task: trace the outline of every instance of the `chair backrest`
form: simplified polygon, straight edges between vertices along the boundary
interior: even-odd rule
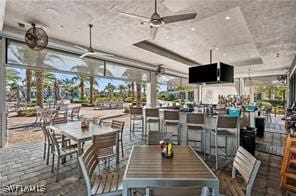
[[[225,128],[232,129],[237,128],[239,120],[239,118],[238,117],[224,116],[218,116],[217,124],[217,128]]]
[[[192,124],[204,124],[204,114],[202,113],[187,113],[187,117],[186,122]]]
[[[49,142],[50,140],[49,131],[44,124],[39,125],[41,126],[41,130],[44,136],[45,140]]]
[[[72,110],[72,114],[79,114],[80,110],[80,106],[76,106],[78,107],[73,107]]]
[[[133,115],[142,115],[143,113],[143,109],[144,108],[140,107],[131,106],[130,109],[130,114]]]
[[[209,188],[205,186],[206,187],[202,187],[201,185],[199,186],[193,186],[175,187],[150,187],[146,188],[146,196],[167,196],[165,195],[174,196],[187,196],[191,195],[202,196],[208,196],[209,194]]]
[[[251,194],[251,190],[257,174],[261,162],[258,160],[246,150],[241,146],[239,146],[233,163],[232,178],[235,178],[236,174],[236,170],[238,170],[240,174],[241,174],[247,185],[246,190],[246,196],[250,196]]]
[[[159,109],[157,108],[147,108],[146,107],[145,112],[146,117],[159,117]]]
[[[44,108],[40,108],[40,117],[41,123],[46,124],[51,122],[53,114],[53,112],[48,109]]]
[[[93,144],[85,151],[83,155],[78,158],[80,166],[81,169],[86,183],[88,196],[92,195],[91,194],[91,184],[93,184],[94,174],[95,169],[99,163],[99,160],[97,156],[97,149],[95,145]]]
[[[113,128],[117,130],[121,133],[123,132],[125,122],[116,120],[112,120],[111,124],[111,128]]]
[[[49,136],[51,142],[53,146],[52,149],[53,147],[53,151],[57,150],[55,151],[59,152],[57,153],[60,154],[60,144],[59,146],[56,136],[56,132],[55,134],[54,130],[49,129],[47,132]]]
[[[162,140],[167,139],[172,140],[173,136],[173,133],[171,132],[167,132],[153,131],[149,131],[148,134],[148,145],[159,145],[159,142]]]
[[[67,121],[67,117],[54,117],[56,118],[52,118],[52,125],[61,124],[69,122]]]
[[[164,120],[179,120],[179,111],[175,110],[177,111],[169,110],[164,110]]]
[[[105,157],[106,156],[113,154],[114,154],[114,147],[116,151],[115,155],[116,153],[117,155],[118,147],[118,132],[116,131],[114,132],[112,132],[98,135],[94,135],[92,141],[93,141],[93,145],[97,148],[97,156],[101,156],[102,152],[103,153]],[[104,153],[108,152],[107,153],[107,154]]]

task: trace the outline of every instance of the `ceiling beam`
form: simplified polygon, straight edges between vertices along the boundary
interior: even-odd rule
[[[284,69],[280,69],[280,70],[260,71],[258,71],[254,73],[248,74],[250,73],[234,73],[234,78],[246,78],[253,77],[270,76],[274,76],[283,75],[287,74],[287,70]]]
[[[2,31],[3,30],[4,22],[5,9],[6,5],[6,0],[0,0],[0,31]]]

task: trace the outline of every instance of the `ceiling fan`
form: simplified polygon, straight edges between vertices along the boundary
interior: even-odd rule
[[[88,48],[87,49],[79,46],[78,45],[74,45],[75,47],[80,49],[86,52],[79,57],[80,58],[84,58],[85,56],[92,55],[96,54],[106,56],[112,56],[114,55],[102,52],[95,51],[92,47],[92,37],[91,30],[93,26],[94,25],[90,24],[89,25],[90,40],[89,43],[90,43]]]
[[[150,37],[153,41],[155,39],[158,29],[161,25],[171,23],[188,20],[194,19],[196,17],[197,13],[190,13],[186,14],[176,15],[161,17],[160,16],[157,12],[157,0],[155,0],[155,8],[154,12],[150,18],[143,16],[138,15],[124,12],[119,12],[119,13],[130,17],[137,18],[143,21],[142,23],[146,22],[149,23],[150,27]]]

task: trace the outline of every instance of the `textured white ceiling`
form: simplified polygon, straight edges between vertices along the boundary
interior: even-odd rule
[[[213,51],[213,61],[222,61],[235,65],[235,74],[241,74],[251,69],[252,73],[269,70],[280,70],[284,73],[291,64],[292,60],[296,53],[296,0],[263,0],[259,1],[227,0],[159,0],[158,12],[162,16],[191,12],[198,12],[196,19],[162,26],[154,42],[159,45],[201,63],[209,63],[209,49],[219,48]],[[153,0],[90,0],[86,1],[52,0],[44,1],[30,0],[7,0],[4,23],[8,27],[17,27],[18,22],[38,22],[47,25],[46,31],[50,37],[85,46],[88,46],[88,23],[94,24],[93,33],[93,44],[96,49],[153,64],[164,64],[165,67],[186,73],[188,66],[147,51],[137,48],[132,44],[149,38],[149,29],[148,25],[141,25],[139,20],[118,14],[121,11],[150,17],[153,13],[154,5]],[[256,64],[262,59],[263,64]],[[230,19],[226,20],[227,15]]]

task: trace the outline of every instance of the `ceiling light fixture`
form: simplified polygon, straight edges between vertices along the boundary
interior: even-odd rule
[[[195,28],[191,28],[192,31],[195,31]]]
[[[230,19],[230,16],[226,16],[225,19],[228,20]]]

